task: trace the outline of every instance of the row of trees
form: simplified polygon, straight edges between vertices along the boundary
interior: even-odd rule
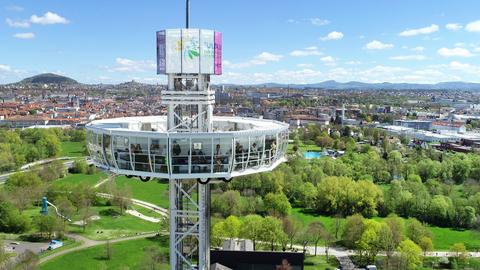
[[[14,130],[15,131],[1,129],[0,132],[0,172],[10,171],[18,168],[23,165],[38,160],[58,156],[61,150],[61,141],[85,141],[85,131],[81,130],[46,129],[36,129]]]

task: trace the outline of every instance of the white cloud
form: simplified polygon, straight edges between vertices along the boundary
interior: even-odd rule
[[[394,56],[389,58],[392,60],[398,60],[402,61],[415,60],[424,60],[427,58],[423,55],[405,55],[401,56]]]
[[[413,48],[410,50],[417,52],[421,52],[425,50],[426,49],[422,46],[418,46]]]
[[[142,72],[151,71],[156,69],[156,64],[151,61],[146,61],[142,60],[138,61],[124,58],[116,58],[116,66],[112,68],[108,69],[112,72]]]
[[[297,64],[297,67],[302,68],[311,68],[314,66],[311,64],[305,64],[301,63],[303,64]]]
[[[360,61],[350,60],[352,61],[347,61],[346,64],[349,65],[358,65],[362,64],[361,61]]]
[[[309,20],[311,24],[317,26],[322,26],[327,25],[331,22],[329,20],[318,18],[310,18]]]
[[[457,31],[463,28],[464,27],[460,24],[456,23],[450,23],[445,25],[446,29],[453,31]]]
[[[440,55],[446,57],[451,57],[455,56],[462,57],[471,57],[473,54],[468,50],[464,48],[462,48],[456,47],[452,49],[446,48],[445,47],[440,49],[436,52]]]
[[[401,36],[406,36],[404,37],[410,36],[414,36],[424,34],[430,34],[438,31],[439,29],[438,25],[434,24],[431,25],[431,26],[415,29],[408,29],[398,34]]]
[[[9,72],[11,71],[11,67],[7,65],[4,65],[0,64],[0,72]]]
[[[480,66],[477,66],[466,63],[462,63],[457,61],[453,61],[449,64],[449,68],[453,69],[451,70],[456,70],[464,72],[469,74],[480,75]]]
[[[48,11],[50,12],[46,12],[43,16],[32,15],[30,18],[30,22],[34,24],[48,25],[55,24],[68,24],[69,22],[67,19],[55,13]]]
[[[235,68],[243,68],[258,65],[264,65],[268,63],[269,62],[279,62],[282,57],[283,59],[283,55],[278,55],[267,52],[262,52],[262,53],[254,57],[250,60],[246,62],[238,63],[231,63],[227,61],[226,67]]]
[[[6,9],[7,10],[9,11],[20,12],[24,10],[24,8],[20,6],[13,5],[11,6],[7,6]]]
[[[478,21],[471,22],[466,25],[465,29],[470,32],[480,32],[480,20],[476,20]]]
[[[474,48],[475,53],[476,52],[480,52],[480,47],[476,47],[478,48]]]
[[[341,32],[333,31],[334,32],[330,32],[327,36],[321,38],[321,40],[326,40],[324,41],[331,40],[339,40],[343,38],[344,36],[345,35]]]
[[[326,57],[322,57],[321,60],[323,62],[327,63],[331,63],[335,61],[335,59],[331,56],[324,56]]]
[[[28,33],[17,33],[13,35],[15,38],[22,39],[31,39],[35,38],[35,34],[30,32],[26,32]]]
[[[290,53],[290,56],[298,57],[307,56],[318,56],[324,54],[319,51],[319,49],[315,46],[310,46],[312,47],[308,47],[302,50],[295,50]]]
[[[27,21],[15,21],[9,18],[7,18],[6,21],[7,25],[14,28],[26,28],[30,27],[30,23]]]
[[[366,43],[366,48],[372,50],[382,50],[392,48],[395,46],[392,44],[383,43],[377,40],[375,40],[371,42],[367,44]]]

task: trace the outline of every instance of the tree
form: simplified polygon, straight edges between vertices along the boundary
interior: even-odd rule
[[[222,216],[227,217],[231,215],[242,215],[241,206],[241,199],[240,192],[235,190],[228,190],[213,200],[212,205],[212,211],[218,212],[222,214]]]
[[[301,230],[301,223],[297,221],[297,220],[291,217],[286,217],[282,219],[283,226],[283,230],[288,237],[290,244],[290,248],[291,250],[293,246],[293,242],[296,237]]]
[[[110,240],[107,240],[105,244],[105,259],[107,260],[111,260],[112,258],[112,249],[111,245]]]
[[[95,214],[94,213],[92,209],[92,205],[90,200],[85,199],[81,201],[79,208],[80,215],[82,223],[83,232],[85,232],[86,228],[90,222],[91,217]]]
[[[115,187],[112,191],[114,192],[110,193],[113,195],[112,202],[112,204],[118,207],[120,211],[120,214],[123,215],[125,210],[132,204],[131,196],[131,192],[128,188],[127,186],[115,186]]]
[[[87,173],[87,169],[88,165],[85,160],[81,159],[77,159],[79,160],[75,160],[73,163],[72,170],[71,168],[72,173],[82,174],[86,174]]]
[[[383,223],[378,233],[379,248],[385,252],[387,258],[386,261],[386,267],[388,270],[390,262],[390,261],[393,254],[397,247],[397,244],[395,243],[394,236],[390,227],[385,223]]]
[[[412,270],[417,269],[417,267],[421,265],[422,261],[421,255],[422,249],[412,241],[408,239],[403,241],[402,241],[397,249],[399,258],[400,266],[396,269],[405,269]]]
[[[158,248],[154,247],[149,247],[145,248],[145,255],[143,260],[141,264],[142,266],[141,270],[159,270],[163,269],[162,265],[165,261],[165,257]]]
[[[262,221],[261,237],[260,240],[265,241],[263,242],[269,243],[272,251],[275,249],[275,244],[279,242],[280,239],[285,238],[286,238],[286,236],[282,229],[282,224],[280,220],[276,218],[271,216],[266,216]]]
[[[225,236],[231,239],[236,238],[240,235],[239,234],[241,226],[241,221],[235,216],[230,216],[226,218],[223,224],[224,228],[223,229],[225,233]]]
[[[323,224],[319,221],[314,221],[308,225],[307,230],[308,235],[310,235],[312,241],[315,247],[315,257],[317,254],[317,250],[318,242],[321,240],[325,233],[325,229],[326,230]]]
[[[26,231],[30,228],[30,221],[27,216],[22,215],[18,209],[17,209],[11,204],[7,202],[0,202],[0,231],[7,233],[22,233]]]
[[[281,217],[289,215],[291,210],[291,207],[290,203],[284,193],[279,193],[275,194],[273,193],[269,193],[265,196],[264,201],[265,209],[269,214],[277,217]]]
[[[38,230],[43,237],[46,235],[49,240],[54,236],[55,232],[59,230],[60,226],[58,220],[55,216],[51,215],[40,215],[35,218],[35,224]]]
[[[60,214],[64,217],[63,220],[63,224],[65,230],[66,221],[72,217],[75,212],[76,209],[75,208],[71,201],[66,197],[65,196],[61,196],[55,200],[56,206],[57,207]]]
[[[354,248],[357,243],[360,239],[362,235],[365,228],[364,227],[364,220],[362,216],[358,214],[355,215],[347,217],[342,235],[342,240],[343,240],[346,247],[350,248]]]
[[[256,250],[256,245],[257,241],[261,238],[263,217],[256,215],[248,215],[244,218],[240,231],[240,235],[244,238],[252,240],[254,250]]]
[[[426,256],[426,253],[433,250],[433,243],[431,238],[424,236],[420,239],[419,245],[423,252],[424,256]]]
[[[12,201],[17,207],[21,212],[25,209],[35,201],[40,200],[44,191],[44,184],[36,173],[32,172],[19,172],[10,176],[6,182],[5,187],[9,194],[11,194]]]
[[[381,228],[381,224],[374,220],[366,219],[368,220],[364,220],[364,229],[361,236],[356,246],[360,252],[360,258],[365,257],[366,261],[370,263],[374,261],[376,256],[380,250],[381,246],[380,240],[379,236]]]
[[[420,241],[423,237],[427,237],[431,238],[431,233],[428,228],[421,223],[416,219],[412,218],[414,219],[409,219],[407,229],[407,236],[415,243],[420,243]]]
[[[458,260],[464,261],[468,257],[468,253],[464,243],[455,243],[450,247],[450,251],[452,252],[454,257]]]

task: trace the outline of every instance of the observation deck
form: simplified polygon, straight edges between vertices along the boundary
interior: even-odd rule
[[[178,179],[202,179],[208,183],[208,179],[220,179],[229,180],[234,177],[272,170],[285,160],[288,138],[288,124],[275,121],[252,118],[212,116],[213,132],[184,132],[168,131],[167,116],[147,116],[145,117],[132,117],[97,120],[87,125],[87,147],[95,164],[117,174],[140,177],[143,181],[153,178]]]

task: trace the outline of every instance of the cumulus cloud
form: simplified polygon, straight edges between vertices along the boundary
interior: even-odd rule
[[[375,40],[371,42],[367,44],[366,43],[366,48],[372,50],[382,50],[392,48],[395,46],[393,44],[383,43],[377,40]]]
[[[464,27],[460,24],[456,23],[450,23],[445,25],[445,28],[452,31],[457,31],[463,28]]]
[[[312,46],[301,50],[295,50],[290,53],[290,56],[298,57],[307,56],[317,56],[322,55],[322,54],[316,46]]]
[[[426,49],[422,46],[418,46],[413,48],[410,50],[417,52],[421,52],[425,50]]]
[[[30,32],[25,32],[27,33],[17,33],[13,35],[15,38],[22,39],[31,39],[35,38],[35,34]]]
[[[262,53],[254,57],[248,61],[239,63],[231,63],[227,61],[227,63],[224,67],[235,68],[242,68],[259,65],[264,65],[268,63],[269,62],[276,62],[280,61],[283,57],[283,55],[279,55],[267,52],[262,52]]]
[[[470,32],[480,32],[480,20],[476,20],[478,21],[471,22],[466,25],[465,29]]]
[[[446,57],[452,57],[456,56],[461,57],[470,57],[473,55],[468,49],[457,47],[450,49],[445,47],[440,49],[436,52],[440,55]]]
[[[394,56],[389,58],[392,60],[398,60],[402,61],[415,60],[424,60],[427,58],[423,55],[405,55],[401,56]]]
[[[313,66],[314,65],[310,64],[300,63],[302,64],[297,64],[297,67],[302,68],[312,68]]]
[[[48,25],[55,24],[68,24],[69,22],[67,19],[55,13],[49,11],[42,15],[43,16],[32,15],[30,18],[30,22],[34,24]]]
[[[8,72],[12,70],[10,66],[6,65],[0,64],[0,72]]]
[[[26,28],[30,27],[30,22],[28,21],[15,21],[9,18],[7,18],[6,21],[7,25],[14,28]]]
[[[333,31],[334,32],[330,32],[327,36],[321,38],[321,40],[327,41],[330,40],[339,40],[343,38],[344,36],[345,35],[341,32]]]
[[[424,35],[433,33],[438,31],[439,29],[438,25],[434,24],[433,24],[430,26],[421,28],[413,29],[408,29],[399,33],[400,36],[409,37],[409,36]]]
[[[116,58],[116,66],[112,68],[108,69],[112,72],[142,72],[151,71],[156,69],[156,64],[152,61],[148,61],[140,60],[138,61],[125,58],[119,58]]]
[[[330,21],[325,19],[317,18],[310,18],[309,20],[312,25],[318,26],[322,26],[330,24]]]
[[[10,6],[7,6],[6,9],[7,10],[9,11],[20,12],[24,10],[24,8],[20,6],[14,5]]]

